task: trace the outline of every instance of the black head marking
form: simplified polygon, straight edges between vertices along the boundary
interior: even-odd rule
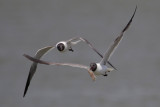
[[[65,49],[65,45],[63,43],[59,43],[57,46],[57,48],[59,51],[63,51]]]
[[[90,66],[90,70],[95,71],[97,68],[97,64],[95,63],[91,63]]]

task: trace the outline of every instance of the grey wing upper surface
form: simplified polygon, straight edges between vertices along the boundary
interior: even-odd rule
[[[90,75],[93,81],[94,80],[96,79],[96,77],[93,72],[89,70],[89,67],[84,65],[71,63],[61,63],[49,62],[37,59],[25,54],[24,53],[24,57],[25,57],[30,60],[36,63],[38,63],[48,65],[52,65],[63,66],[67,66],[81,68],[86,69]]]
[[[39,63],[33,62],[30,68],[29,74],[27,80],[24,92],[23,97],[25,96],[27,91],[30,84],[30,82],[32,78],[36,71],[37,65]],[[39,59],[43,56],[48,52],[54,48],[54,46],[49,46],[42,48],[37,51],[34,57],[34,58]]]
[[[112,44],[108,49],[104,55],[104,57],[101,61],[100,63],[105,65],[109,60],[111,56],[112,55],[119,44],[123,37],[123,34],[129,27],[136,12],[137,8],[137,5],[135,9],[135,10],[131,18],[128,23],[125,27],[120,34],[121,35],[117,37]]]

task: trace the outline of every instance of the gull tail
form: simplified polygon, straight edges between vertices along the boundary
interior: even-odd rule
[[[110,72],[116,69],[111,68],[107,68],[107,71]]]

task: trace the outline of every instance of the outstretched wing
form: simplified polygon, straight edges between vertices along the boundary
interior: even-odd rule
[[[30,84],[30,82],[32,78],[36,71],[37,65],[38,63],[37,62],[33,62],[30,68],[29,74],[27,80],[24,92],[23,96],[24,98]],[[42,48],[37,51],[34,57],[34,58],[39,59],[48,52],[55,47],[51,46],[48,46],[43,48]]]
[[[81,37],[74,37],[72,38],[68,40],[67,39],[67,43],[70,43],[71,45],[75,45],[80,42],[83,41],[84,42],[92,49],[102,58],[103,58],[103,55],[98,51],[97,50],[94,46],[93,48],[93,45],[87,40]]]
[[[120,34],[121,35],[117,37],[112,44],[108,49],[105,54],[103,59],[102,59],[100,63],[105,65],[109,60],[111,56],[114,52],[114,50],[115,50],[122,39],[123,38],[123,34],[129,27],[136,12],[137,8],[137,5],[135,9],[135,10],[131,18],[128,23],[125,27]]]
[[[40,60],[32,57],[28,55],[24,54],[23,56],[32,61],[36,63],[38,63],[48,65],[52,65],[63,66],[67,66],[81,68],[86,69],[90,75],[93,81],[94,79],[95,81],[96,77],[92,71],[90,71],[88,66],[83,65],[79,64],[67,63],[61,63],[49,62]]]
[[[85,42],[90,48],[93,49],[100,57],[103,58],[103,55],[87,39],[81,37],[75,37],[70,39],[70,40],[68,40],[71,44],[75,45],[75,44],[79,43],[81,41]],[[108,61],[108,64],[116,70],[117,70],[116,67],[113,66],[113,64],[112,64]],[[77,41],[74,41],[74,40],[77,40]],[[74,41],[74,42],[73,41]]]

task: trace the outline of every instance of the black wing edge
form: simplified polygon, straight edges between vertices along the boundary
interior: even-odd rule
[[[124,32],[129,28],[129,27],[131,23],[133,18],[135,15],[137,8],[137,4],[136,7],[132,16],[125,28],[121,31]]]
[[[23,96],[24,98],[26,94],[29,86],[30,84],[30,82],[31,74],[29,73],[26,84]]]

